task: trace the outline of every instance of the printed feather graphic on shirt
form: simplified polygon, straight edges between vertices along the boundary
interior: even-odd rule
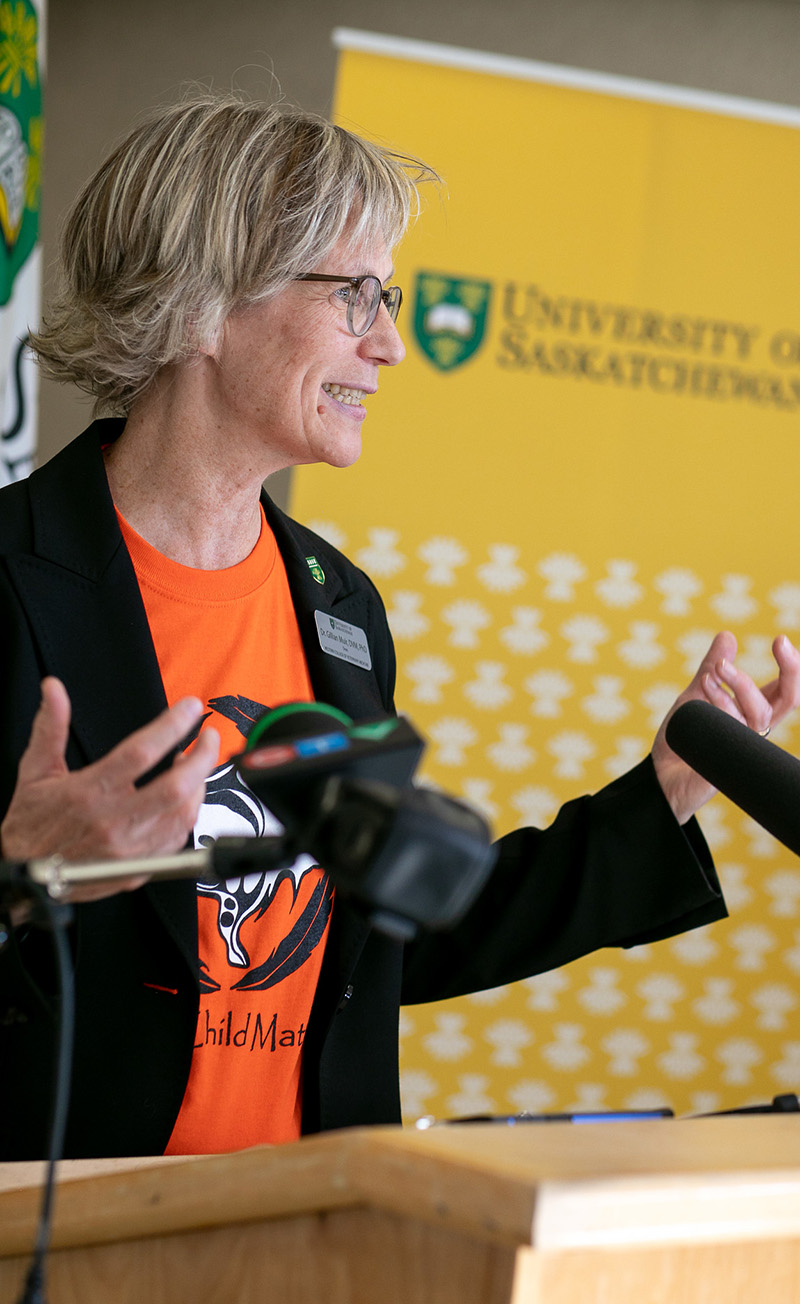
[[[212,709],[204,713],[196,725],[186,736],[180,744],[181,751],[187,749],[198,737],[203,726],[215,710],[234,724],[243,737],[247,737],[253,725],[269,708],[254,700],[241,695],[224,695],[209,700],[208,705]]]
[[[333,889],[327,874],[317,884],[302,914],[290,931],[263,964],[256,966],[232,986],[231,990],[264,990],[276,984],[300,967],[321,939],[329,918],[333,899]]]
[[[265,705],[241,695],[225,695],[213,698],[208,701],[208,706],[234,723],[239,731],[246,738],[255,722],[269,709]]]
[[[199,988],[201,993],[208,993],[221,990],[221,984],[211,977],[206,963],[201,960],[200,963]]]

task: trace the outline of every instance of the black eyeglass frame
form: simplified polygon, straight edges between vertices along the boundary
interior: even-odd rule
[[[360,338],[369,331],[377,317],[382,302],[392,321],[396,322],[403,299],[402,291],[399,286],[383,287],[376,276],[369,274],[352,277],[325,274],[317,274],[311,273],[295,277],[295,281],[325,282],[347,284],[351,287],[347,307],[347,321],[348,329],[353,336]],[[380,287],[380,292],[373,315],[361,331],[354,329],[353,317],[359,291],[366,281],[372,281]]]

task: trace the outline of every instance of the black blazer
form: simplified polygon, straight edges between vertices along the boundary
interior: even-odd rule
[[[457,928],[404,946],[372,930],[355,908],[338,898],[304,1047],[304,1131],[400,1121],[397,1030],[399,1006],[499,985],[567,962],[598,947],[651,941],[723,916],[725,911],[711,860],[696,824],[677,826],[648,760],[594,796],[566,804],[549,830],[522,829],[501,839],[497,867],[478,901]],[[165,707],[164,692],[135,575],[116,522],[99,448],[121,430],[122,422],[94,422],[93,426],[28,480],[0,491],[0,812],[7,808],[45,673],[63,678],[74,706],[67,761],[73,769],[98,758]],[[67,1156],[161,1153],[168,1141],[188,1077],[198,1004],[197,916],[193,883],[163,882],[76,909],[71,931],[77,990],[76,1048]],[[359,720],[394,710],[395,655],[381,598],[368,577],[322,539],[285,515],[264,495],[264,507],[284,559],[315,695]],[[55,988],[48,939],[38,929],[20,929],[0,956],[0,1159],[30,1158],[43,1154],[51,1075]],[[326,612],[366,630],[374,664],[370,672],[321,652],[313,611]],[[305,559],[314,554],[326,580],[318,585]]]

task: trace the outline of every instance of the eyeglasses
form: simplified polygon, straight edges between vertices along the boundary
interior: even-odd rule
[[[397,285],[384,289],[379,279],[371,275],[349,277],[321,274],[306,274],[293,278],[298,281],[327,282],[339,283],[349,288],[336,292],[347,305],[347,325],[351,335],[362,337],[373,325],[382,302],[386,308],[392,321],[397,320],[402,300],[402,291]]]

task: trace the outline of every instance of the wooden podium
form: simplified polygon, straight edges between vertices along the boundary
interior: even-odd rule
[[[796,1304],[800,1299],[800,1115],[753,1115],[694,1120],[661,1120],[596,1124],[484,1124],[343,1132],[226,1156],[72,1162],[61,1165],[48,1284],[48,1304],[390,1304],[755,1304]],[[0,1302],[14,1304],[22,1286],[40,1199],[41,1165],[0,1165]]]

